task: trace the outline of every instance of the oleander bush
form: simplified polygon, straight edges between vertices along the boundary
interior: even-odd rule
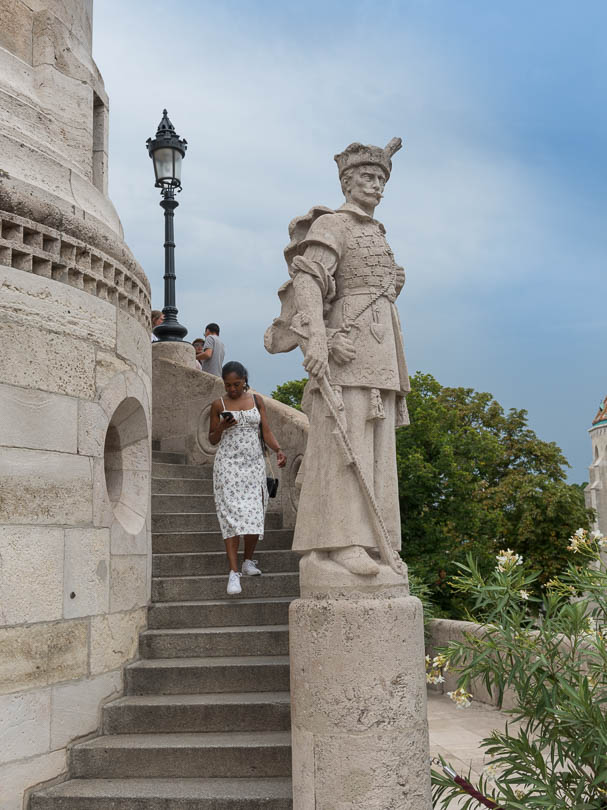
[[[520,555],[508,549],[497,556],[497,563],[490,575],[484,575],[471,554],[460,567],[452,587],[466,595],[472,607],[470,619],[483,625],[483,631],[443,648],[433,661],[426,661],[430,679],[439,677],[446,666],[459,674],[458,689],[449,695],[464,710],[469,703],[474,682],[485,684],[500,709],[507,690],[515,708],[503,710],[510,716],[505,731],[495,731],[481,743],[488,763],[475,789],[505,810],[605,810],[607,804],[607,576],[604,553],[607,549],[607,539],[581,528],[570,539],[568,550],[570,558],[561,576],[551,578],[536,597],[539,572],[531,570]],[[434,808],[447,808],[457,799],[466,810],[482,806],[475,798],[461,799],[465,793],[448,775],[432,771]]]

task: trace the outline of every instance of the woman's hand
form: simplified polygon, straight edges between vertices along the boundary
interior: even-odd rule
[[[211,407],[209,432],[208,437],[210,443],[214,446],[219,443],[224,430],[237,424],[237,420],[233,416],[229,419],[225,419],[220,416],[223,407],[221,400],[216,400]]]
[[[279,468],[281,468],[285,466],[287,461],[287,458],[283,451],[279,449],[277,452],[277,464]]]

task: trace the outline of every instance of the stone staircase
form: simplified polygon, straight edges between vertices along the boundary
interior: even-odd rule
[[[179,454],[153,452],[152,484],[153,562],[152,597],[147,629],[140,634],[140,659],[125,669],[125,695],[103,707],[102,735],[70,747],[68,781],[31,795],[30,810],[284,810],[292,809],[288,637],[288,606],[299,592],[297,555],[290,551],[293,533],[280,527],[280,515],[267,514],[266,533],[256,557],[264,574],[260,577],[242,577],[242,595],[227,597],[227,565],[212,496],[211,467],[187,466]]]

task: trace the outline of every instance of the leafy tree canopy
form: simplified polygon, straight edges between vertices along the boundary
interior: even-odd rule
[[[304,379],[288,381],[278,386],[272,393],[272,397],[277,400],[298,410],[301,410],[301,402],[303,394],[303,390],[309,378],[302,378]]]
[[[462,596],[454,592],[450,583],[457,571],[456,562],[464,562],[467,553],[473,552],[482,570],[490,570],[500,549],[512,548],[540,572],[538,583],[543,584],[561,571],[566,564],[568,539],[578,527],[588,528],[590,515],[584,506],[583,487],[565,482],[566,459],[556,443],[543,441],[528,427],[526,410],[511,409],[507,414],[489,393],[479,393],[470,388],[443,388],[431,375],[418,373],[412,378],[412,390],[407,399],[412,424],[397,431],[397,455],[404,558],[431,586],[435,600],[449,615],[462,616],[466,606]]]
[[[522,555],[540,574],[537,582],[541,585],[556,575],[566,566],[568,539],[577,528],[589,528],[590,513],[585,508],[582,486],[565,482],[565,469],[569,466],[559,446],[542,440],[528,427],[526,410],[511,409],[507,414],[491,395],[466,388],[444,388],[430,375],[418,372],[411,380],[412,389],[407,399],[412,424],[397,431],[397,456],[404,560],[431,588],[431,595],[443,612],[452,616],[465,616],[467,598],[455,592],[450,583],[467,554],[473,552],[482,571],[493,568],[497,551],[508,548]],[[283,383],[273,393],[273,398],[299,409],[306,379]]]

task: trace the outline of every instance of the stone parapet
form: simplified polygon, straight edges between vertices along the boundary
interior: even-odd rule
[[[153,365],[153,439],[161,451],[184,453],[188,464],[212,464],[216,449],[208,440],[211,403],[225,393],[223,381],[217,377],[192,367],[193,350],[189,344],[181,344],[178,350],[164,343],[154,343],[152,347]],[[269,511],[281,513],[284,528],[293,528],[296,518],[300,487],[299,475],[308,437],[308,420],[306,415],[263,394],[269,422],[275,435],[287,457],[287,465],[282,470],[273,462],[273,477],[279,477],[278,496],[270,501]]]

